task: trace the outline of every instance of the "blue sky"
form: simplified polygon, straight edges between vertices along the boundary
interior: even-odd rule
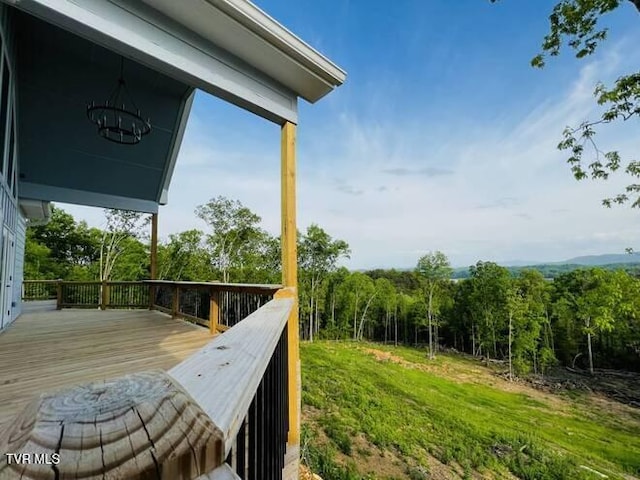
[[[413,267],[420,255],[432,250],[443,250],[455,265],[467,265],[480,260],[507,261],[513,260],[554,261],[587,254],[622,253],[625,247],[639,246],[638,212],[626,207],[604,209],[599,201],[623,189],[626,178],[619,174],[607,182],[576,182],[556,147],[564,127],[598,115],[592,94],[595,84],[638,68],[638,14],[629,2],[605,19],[611,35],[596,55],[578,62],[569,50],[539,71],[528,66],[548,28],[548,15],[555,1],[501,0],[497,5],[485,0],[325,0],[260,0],[256,4],[346,70],[348,82],[315,105],[301,103],[298,136],[298,226],[303,229],[313,222],[350,244],[353,254],[344,264],[352,268]],[[205,228],[192,214],[196,206],[219,194],[239,200],[263,217],[263,226],[276,235],[279,231],[279,127],[200,92],[196,98],[171,187],[169,204],[160,210],[160,237],[189,228]],[[602,130],[599,139],[602,149],[617,148],[627,156],[639,152],[638,121]],[[64,206],[68,211],[94,225],[101,225],[101,210]]]

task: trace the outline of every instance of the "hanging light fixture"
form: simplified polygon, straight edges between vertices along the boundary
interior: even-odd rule
[[[150,119],[144,120],[139,109],[136,105],[127,88],[123,74],[123,58],[121,58],[120,75],[118,82],[105,104],[97,104],[92,101],[87,107],[87,116],[91,122],[97,125],[99,135],[106,139],[119,144],[133,145],[139,143],[143,136],[148,134],[151,130]]]

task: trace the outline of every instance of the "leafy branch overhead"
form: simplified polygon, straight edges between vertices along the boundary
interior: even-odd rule
[[[587,178],[607,180],[610,174],[622,169],[633,179],[624,191],[611,198],[604,199],[603,204],[609,208],[614,204],[624,204],[631,201],[632,207],[640,207],[640,182],[634,179],[640,178],[640,162],[636,160],[622,161],[618,150],[601,151],[594,139],[597,126],[621,120],[625,121],[640,116],[640,71],[619,77],[610,88],[601,83],[596,86],[594,94],[599,105],[605,108],[599,119],[593,120],[586,120],[576,127],[568,127],[564,130],[562,139],[558,145],[559,149],[569,154],[567,161],[575,178],[579,180]],[[565,43],[575,51],[576,58],[584,58],[594,53],[597,48],[607,37],[608,29],[599,25],[602,16],[630,3],[637,10],[628,14],[640,13],[640,0],[561,0],[554,7],[549,17],[550,29],[542,44],[542,51],[531,60],[532,67],[544,68],[548,56],[558,56]],[[499,0],[490,0],[493,4]],[[585,151],[589,152],[588,159]]]

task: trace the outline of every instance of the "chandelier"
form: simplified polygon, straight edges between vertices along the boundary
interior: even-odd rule
[[[97,104],[93,101],[87,105],[87,116],[91,122],[97,125],[99,135],[108,140],[120,144],[133,145],[139,143],[143,136],[148,134],[151,130],[150,119],[144,120],[128,90],[123,76],[123,60],[121,57],[120,74],[117,84],[104,104]]]

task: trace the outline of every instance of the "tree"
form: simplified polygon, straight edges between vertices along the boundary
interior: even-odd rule
[[[26,234],[25,245],[24,278],[29,280],[52,279],[56,277],[52,267],[51,250],[45,245],[33,238],[32,228],[28,228]]]
[[[349,258],[350,251],[347,243],[342,240],[335,240],[321,228],[315,224],[311,224],[307,229],[306,233],[302,235],[299,240],[298,256],[302,282],[308,287],[308,299],[309,305],[308,316],[309,340],[313,341],[314,334],[319,328],[319,311],[318,302],[321,285],[328,273],[335,271],[339,259],[343,257]]]
[[[621,120],[625,121],[640,116],[640,71],[619,77],[610,88],[599,82],[594,93],[597,103],[605,108],[599,119],[586,121],[575,127],[567,127],[557,148],[569,152],[568,162],[576,179],[581,180],[590,176],[595,179],[607,179],[609,175],[624,166],[624,171],[634,179],[623,192],[611,198],[604,199],[603,203],[606,207],[631,201],[632,207],[640,207],[640,185],[634,180],[640,177],[640,162],[632,160],[624,165],[617,150],[611,150],[605,153],[601,151],[594,140],[596,132],[595,127]],[[599,26],[600,18],[624,5],[632,4],[640,13],[640,0],[561,0],[554,7],[550,17],[550,29],[542,44],[542,52],[534,57],[531,62],[533,67],[544,68],[548,56],[558,56],[564,43],[574,50],[577,58],[584,58],[594,53],[599,45],[606,39],[608,30]],[[593,153],[592,161],[583,162],[585,147],[589,148]],[[498,0],[490,0],[494,3]]]
[[[85,222],[76,223],[73,217],[62,209],[53,206],[51,218],[47,224],[27,228],[25,250],[25,272],[26,278],[37,278],[30,275],[35,275],[39,278],[45,278],[49,279],[60,278],[66,279],[75,267],[86,268],[99,257],[99,240],[94,234],[94,230],[88,228]]]
[[[150,220],[149,216],[140,212],[112,209],[105,209],[106,225],[102,233],[102,237],[100,246],[99,269],[99,281],[108,281],[112,278],[113,270],[121,256],[129,249],[136,245],[129,240],[144,236],[144,227],[149,224]]]
[[[341,267],[329,274],[326,281],[325,298],[325,310],[328,310],[327,317],[325,324],[325,331],[328,338],[340,339],[345,337],[345,330],[344,325],[341,325],[339,321],[340,307],[339,301],[341,292],[341,286],[350,273],[345,267]]]
[[[525,305],[525,301],[523,297],[523,292],[515,285],[511,285],[511,288],[508,289],[507,296],[508,326],[508,353],[509,375],[509,380],[513,381],[513,350],[514,324],[515,322],[517,324],[521,322],[524,315]]]
[[[158,278],[178,281],[183,280],[207,280],[206,275],[201,267],[201,263],[206,262],[206,253],[203,247],[203,232],[197,229],[193,229],[169,235],[168,243],[158,245]]]
[[[198,206],[195,211],[197,217],[203,220],[211,229],[211,233],[207,235],[206,242],[209,249],[209,255],[213,267],[221,274],[223,283],[229,282],[231,269],[235,268],[241,271],[246,265],[248,257],[257,250],[260,241],[265,236],[259,225],[261,218],[237,200],[231,200],[219,195],[205,204]]]
[[[433,336],[433,324],[434,316],[437,310],[437,301],[436,297],[444,282],[448,281],[451,277],[452,271],[450,264],[445,254],[439,251],[435,251],[422,256],[418,261],[416,269],[416,273],[422,280],[426,298],[429,346],[429,359],[435,358]]]
[[[351,272],[346,277],[336,292],[339,313],[338,318],[341,329],[346,333],[351,329],[353,341],[362,339],[368,311],[372,301],[376,294],[375,284],[371,278],[360,272]]]
[[[615,326],[615,314],[616,305],[620,303],[622,296],[622,291],[614,275],[599,268],[594,268],[589,270],[579,270],[569,273],[558,279],[560,292],[559,297],[556,302],[556,310],[558,314],[566,319],[570,319],[581,326],[580,332],[586,336],[587,342],[588,365],[590,373],[594,373],[593,337],[605,332],[611,332]]]
[[[492,346],[494,358],[498,357],[498,344],[504,342],[499,336],[506,328],[507,299],[511,278],[508,270],[492,262],[480,262],[470,268],[472,292],[469,299],[472,313],[474,318],[472,326],[475,346],[477,338],[478,354],[483,351],[488,361],[490,357],[490,346]]]
[[[517,373],[528,373],[532,366],[535,373],[539,370],[543,373],[551,365],[556,362],[553,347],[553,333],[550,322],[549,311],[550,297],[549,293],[550,287],[540,272],[533,270],[522,270],[515,281],[515,285],[521,291],[524,302],[524,310],[515,340],[514,349],[515,366]]]
[[[382,318],[382,324],[384,328],[384,343],[387,343],[389,336],[389,332],[394,316],[394,310],[396,314],[396,338],[395,342],[397,345],[397,294],[394,286],[391,281],[383,277],[376,279],[375,282],[376,289],[378,293],[376,299],[377,301],[375,306],[376,308],[378,318]]]

